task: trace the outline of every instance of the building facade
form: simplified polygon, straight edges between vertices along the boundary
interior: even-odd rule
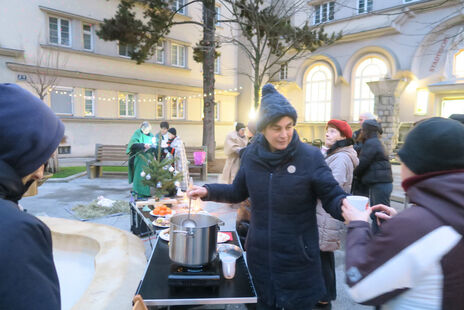
[[[146,120],[152,123],[154,134],[158,131],[160,121],[166,121],[177,130],[178,134],[189,146],[200,146],[202,142],[202,106],[203,102],[202,79],[202,65],[193,60],[193,47],[202,37],[201,28],[188,24],[174,26],[168,36],[157,47],[155,55],[139,66],[128,57],[131,47],[120,45],[116,42],[106,42],[95,34],[104,18],[111,18],[116,12],[119,0],[81,0],[77,6],[76,1],[62,0],[19,0],[15,1],[3,1],[0,22],[3,31],[0,36],[0,82],[17,83],[35,93],[32,83],[39,87],[51,80],[54,86],[48,89],[44,100],[66,125],[65,139],[60,146],[60,156],[93,156],[96,143],[121,145],[126,144],[141,122]],[[219,148],[237,120],[237,98],[240,91],[237,76],[237,51],[235,46],[228,45],[220,48],[221,55],[216,62],[216,140]],[[202,10],[201,4],[195,3],[179,11],[175,20],[201,22]],[[175,0],[173,9],[180,9],[187,0]],[[228,31],[227,25],[217,24],[217,32]],[[222,11],[219,3],[216,11]]]
[[[289,64],[287,68],[282,68],[281,74],[273,81],[297,108],[299,117],[298,125],[300,136],[305,137],[309,140],[324,137],[325,123],[333,117],[349,121],[356,127],[360,112],[376,112],[384,122],[392,121],[395,116],[386,111],[374,109],[375,95],[368,83],[372,81],[388,81],[379,86],[384,88],[396,81],[395,87],[390,95],[397,106],[397,122],[405,131],[415,122],[426,117],[437,116],[447,117],[453,113],[464,113],[464,1],[408,0],[314,0],[308,2],[308,10],[296,15],[293,21],[296,26],[307,22],[314,25],[322,25],[327,33],[342,32],[343,38],[332,45],[320,48],[314,53]],[[377,100],[387,95],[388,91],[376,88],[380,91]],[[250,102],[250,99],[244,99],[239,104]],[[248,108],[244,108],[241,115],[245,115]],[[250,95],[244,92],[241,97]]]
[[[187,24],[174,26],[168,37],[158,45],[155,55],[139,66],[129,58],[130,47],[100,40],[95,33],[104,18],[111,18],[117,10],[118,0],[79,0],[79,5],[69,0],[19,0],[2,2],[0,25],[3,30],[0,36],[0,81],[17,83],[34,92],[30,84],[50,77],[55,80],[44,100],[61,118],[66,126],[66,138],[59,148],[64,156],[92,156],[96,143],[109,144],[125,144],[142,121],[147,120],[153,124],[153,131],[157,131],[159,122],[168,120],[188,146],[200,146],[202,141],[202,67],[193,60],[193,47],[203,35],[199,27]],[[399,139],[415,121],[432,116],[448,116],[453,113],[464,113],[464,0],[310,0],[306,9],[295,15],[292,22],[296,25],[307,23],[324,26],[326,32],[342,32],[342,39],[290,63],[272,81],[297,109],[299,117],[297,128],[301,137],[308,140],[323,139],[326,122],[332,118],[346,119],[356,128],[360,112],[376,112],[387,128],[393,128],[392,136],[398,135],[397,127],[402,128]],[[221,56],[216,60],[216,144],[220,149],[227,133],[232,130],[235,121],[248,122],[253,103],[253,87],[245,74],[249,69],[245,54],[235,45],[224,44],[220,49]],[[176,15],[176,19],[182,21],[201,21],[202,8],[200,3],[193,3]],[[216,30],[219,34],[230,35],[234,31],[225,23],[218,23]],[[217,12],[227,20],[227,11],[217,0]],[[180,8],[188,0],[175,0],[174,9]]]

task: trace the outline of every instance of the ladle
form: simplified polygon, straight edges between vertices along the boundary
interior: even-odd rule
[[[187,219],[186,219],[182,222],[182,226],[188,228],[195,228],[197,225],[195,221],[191,219],[190,220],[191,206],[191,198],[189,198],[189,204],[188,215]]]
[[[189,202],[188,215],[187,219],[186,219],[182,222],[182,226],[188,228],[193,228],[197,227],[197,223],[194,220],[190,219],[191,209],[191,198],[189,198]],[[193,180],[191,177],[189,180],[189,186],[190,190],[193,184]]]

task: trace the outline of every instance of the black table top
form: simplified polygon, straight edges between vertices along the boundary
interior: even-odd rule
[[[256,294],[251,279],[250,275],[243,256],[236,260],[236,273],[234,278],[230,280],[223,278],[222,271],[219,286],[212,288],[205,287],[173,288],[168,285],[168,276],[170,273],[171,261],[169,257],[169,250],[168,243],[158,238],[141,284],[137,291],[143,298],[146,305],[187,305],[210,304],[254,303],[257,302]],[[232,232],[234,240],[227,242],[240,246],[238,241],[236,232]]]

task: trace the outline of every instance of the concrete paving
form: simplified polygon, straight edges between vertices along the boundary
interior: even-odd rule
[[[115,200],[123,200],[128,201],[131,187],[127,182],[127,176],[109,175],[105,175],[101,178],[93,179],[89,179],[85,176],[77,178],[68,182],[47,182],[39,188],[39,194],[36,196],[23,198],[19,203],[32,214],[39,216],[49,216],[70,219],[77,219],[68,211],[74,206],[81,203],[86,204],[100,196]],[[343,248],[335,252],[337,285],[338,298],[333,304],[333,309],[340,310],[372,309],[371,308],[355,304],[348,295],[344,281],[345,277],[344,270],[344,252]],[[204,204],[204,209],[223,220],[226,223],[222,230],[231,230],[235,229],[236,210],[227,204],[209,202]],[[119,228],[126,231],[130,231],[130,219],[129,215],[119,215],[121,216],[107,217],[88,221],[90,222],[104,224]],[[82,159],[77,160],[69,160],[66,164],[75,165],[82,165]],[[208,179],[206,183],[212,183],[217,181],[218,175],[209,175]],[[399,210],[403,210],[403,203],[392,202],[392,206]],[[226,309],[246,309],[244,305],[230,305]],[[151,251],[148,239],[144,239],[147,251],[147,257]],[[199,180],[194,180],[194,184],[201,185],[204,183]],[[396,169],[395,178],[399,176],[399,170]],[[397,186],[399,181],[395,181]]]

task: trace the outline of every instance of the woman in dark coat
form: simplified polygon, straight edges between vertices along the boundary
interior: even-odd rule
[[[380,124],[375,120],[365,120],[362,126],[362,138],[363,145],[359,159],[359,164],[354,171],[354,176],[361,180],[363,183],[368,185],[369,189],[369,193],[370,205],[373,206],[379,204],[390,205],[390,197],[393,187],[392,182],[393,182],[391,165],[390,163],[384,147],[379,138],[379,134],[381,130]],[[371,215],[372,221],[372,229],[374,233],[378,233],[379,227],[374,212]]]
[[[241,159],[241,166],[233,184],[208,184],[201,187],[196,186],[187,192],[190,197],[229,203],[238,203],[250,197],[251,203],[251,221],[246,243],[248,264],[258,296],[258,309],[311,309],[325,293],[325,289],[321,271],[316,216],[316,206],[318,197],[322,202],[324,209],[335,218],[342,220],[341,205],[346,193],[338,186],[319,149],[300,142],[298,135],[294,129],[297,117],[296,111],[284,97],[276,91],[272,84],[263,86],[258,128],[262,134],[258,135],[254,143],[247,147]]]

